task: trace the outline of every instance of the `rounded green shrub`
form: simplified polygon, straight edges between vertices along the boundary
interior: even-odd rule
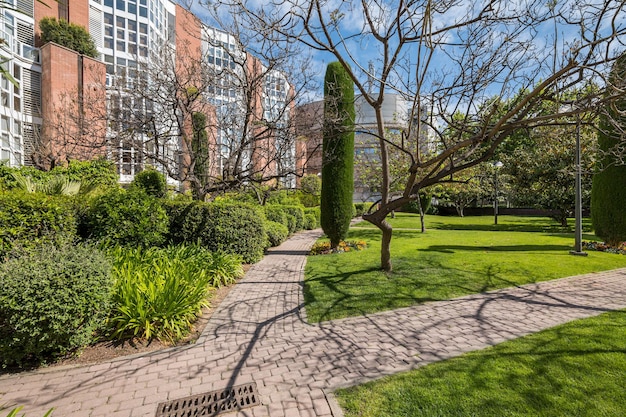
[[[304,229],[305,222],[304,215],[304,207],[297,205],[286,205],[282,206],[285,213],[294,217],[296,223],[294,232]]]
[[[0,259],[5,257],[13,248],[21,248],[28,249],[44,243],[71,241],[76,238],[77,222],[71,199],[63,196],[50,196],[33,193],[27,193],[20,191],[0,192]]]
[[[297,230],[297,221],[295,216],[289,214],[285,214],[285,217],[287,221],[287,227],[289,231],[289,234],[294,234]]]
[[[305,223],[304,228],[307,230],[312,230],[318,227],[317,225],[318,223],[316,218],[315,215],[311,214],[305,214]]]
[[[157,198],[163,198],[167,192],[167,183],[165,175],[154,169],[146,169],[136,174],[131,184],[131,187],[140,189],[150,196]]]
[[[227,202],[223,203],[214,203],[194,202],[186,205],[172,204],[167,205],[170,216],[170,238],[172,243],[198,243],[211,251],[241,255],[244,261],[250,263],[258,261],[263,255],[267,240],[265,225],[266,219],[262,208],[251,204]]]
[[[268,239],[269,246],[274,247],[278,246],[286,240],[289,234],[288,228],[284,225],[280,223],[268,220],[265,224],[266,231]]]
[[[304,211],[305,215],[310,214],[314,215],[316,220],[316,224],[315,228],[321,227],[320,226],[320,220],[321,216],[320,207],[313,207],[309,208],[305,208]]]
[[[111,189],[106,193],[94,199],[86,214],[86,226],[83,232],[90,238],[114,244],[147,247],[160,245],[165,241],[169,226],[169,221],[165,210],[156,198],[147,195],[143,190],[133,189],[127,191],[120,189]]]
[[[0,264],[0,362],[3,367],[42,363],[93,342],[96,330],[103,328],[106,317],[109,313],[112,290],[111,266],[104,255],[91,245],[65,245],[59,246],[46,244]]]
[[[265,214],[267,219],[271,221],[276,222],[288,226],[288,223],[285,210],[283,210],[283,206],[279,205],[265,205],[264,208]]]

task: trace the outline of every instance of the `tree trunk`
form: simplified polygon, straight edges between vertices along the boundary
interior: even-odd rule
[[[417,201],[418,205],[419,212],[420,216],[421,230],[422,233],[425,233],[426,230],[425,225],[425,214],[422,206],[421,199],[418,197]]]
[[[392,236],[392,226],[385,220],[387,212],[383,212],[379,210],[373,213],[363,215],[363,219],[373,224],[380,229],[382,233],[381,250],[381,269],[387,272],[391,272],[392,270],[390,247]]]

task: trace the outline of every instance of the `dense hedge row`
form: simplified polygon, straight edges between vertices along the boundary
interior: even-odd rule
[[[16,191],[9,193],[0,193],[0,259],[4,258],[14,248],[29,249],[45,243],[75,240],[76,235],[77,223],[75,214],[72,208],[72,202],[69,198],[61,196],[47,196]]]
[[[173,243],[197,243],[212,251],[218,251],[241,255],[245,262],[257,262],[263,255],[267,240],[265,228],[265,216],[261,208],[245,203],[167,202],[165,206],[169,216],[170,226],[169,240]]]

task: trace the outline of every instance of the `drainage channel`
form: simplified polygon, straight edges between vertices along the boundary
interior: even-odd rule
[[[230,387],[225,389],[213,391],[202,394],[187,397],[167,402],[159,403],[155,417],[186,417],[217,416],[223,413],[238,411],[242,409],[251,407],[261,404],[258,396],[256,383],[250,383]]]

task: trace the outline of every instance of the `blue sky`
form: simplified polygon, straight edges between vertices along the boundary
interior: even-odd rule
[[[437,83],[448,83],[459,75],[462,69],[471,69],[476,72],[489,59],[497,60],[493,74],[498,82],[485,83],[482,93],[485,97],[496,95],[511,95],[526,83],[532,84],[544,79],[551,73],[555,54],[550,52],[554,45],[556,33],[556,59],[559,66],[580,37],[578,28],[548,21],[530,30],[518,30],[516,22],[493,24],[488,34],[483,34],[482,40],[492,48],[501,48],[505,53],[488,56],[472,45],[477,56],[467,62],[468,68],[461,68],[453,62],[454,57],[463,53],[469,49],[453,45],[463,42],[468,35],[467,30],[451,31],[437,39],[442,46],[435,49],[425,84],[424,91],[437,89]],[[380,59],[383,53],[372,36],[361,36],[365,21],[359,1],[328,0],[324,2],[323,15],[325,19],[336,11],[342,16],[332,39],[337,42],[343,35],[342,54],[352,58],[350,63],[353,69],[374,67],[376,73],[380,75]],[[483,6],[482,2],[468,0],[458,2],[443,13],[432,12],[430,26],[436,30],[462,20],[467,15],[476,16]],[[548,11],[545,1],[537,2],[528,0],[501,2],[500,9],[491,13],[500,16],[517,11],[533,10],[537,14]],[[331,54],[310,50],[312,58],[309,69],[317,75],[320,86],[328,62],[336,60]],[[399,86],[408,80],[414,82],[417,53],[410,49],[403,62],[410,65],[411,71],[399,73],[392,79],[391,86]],[[371,13],[384,25],[393,20],[396,0],[384,0]],[[569,0],[556,2],[556,8],[573,17],[587,15],[596,9],[590,7],[576,8],[577,1]],[[198,0],[192,0],[191,10],[209,24],[213,24],[206,5],[202,5]],[[616,20],[607,19],[599,23],[601,32],[609,30],[612,23],[622,29],[624,25],[624,13],[622,9]],[[272,7],[267,0],[248,0],[247,4],[269,11]],[[512,73],[506,66],[518,65],[522,69],[517,71],[518,79],[508,79]],[[613,53],[624,46],[619,40],[610,47]],[[418,3],[416,10],[423,10],[428,0]],[[368,78],[361,70],[358,78],[363,81]],[[283,2],[281,13],[289,12]],[[297,4],[302,4],[304,0],[292,0]],[[178,0],[184,5],[188,5],[187,0]],[[519,45],[517,50],[512,50],[512,45]],[[624,2],[614,1],[614,5],[620,5]],[[534,3],[534,9],[528,6]]]

